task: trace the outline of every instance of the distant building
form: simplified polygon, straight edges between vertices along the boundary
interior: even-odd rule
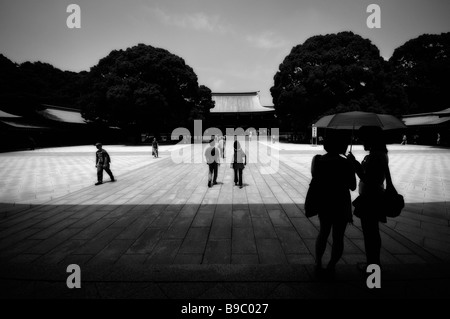
[[[0,109],[0,132],[2,137],[0,140],[0,151],[16,150],[23,149],[33,149],[39,147],[59,146],[89,144],[93,144],[98,141],[107,142],[116,142],[120,140],[120,133],[116,130],[106,127],[101,127],[86,123],[78,109],[69,108],[44,104],[33,114],[22,116]]]
[[[417,144],[436,145],[450,145],[450,108],[438,112],[434,112],[414,114],[405,115],[401,118],[408,128],[408,140],[413,141],[415,140]],[[438,136],[440,137],[440,141],[438,143]]]
[[[212,93],[212,98],[215,103],[215,107],[210,110],[210,114],[207,121],[207,127],[215,127],[220,129],[225,135],[227,127],[235,129],[239,127],[243,128],[245,130],[249,128],[255,128],[256,130],[273,128],[278,126],[274,108],[270,107],[262,106],[260,100],[258,92],[246,92],[242,93]]]

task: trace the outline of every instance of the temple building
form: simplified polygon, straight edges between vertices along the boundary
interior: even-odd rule
[[[4,151],[26,149],[32,149],[46,147],[88,144],[93,144],[97,141],[108,142],[116,142],[124,139],[119,129],[107,127],[101,127],[86,123],[78,109],[42,104],[35,112],[25,115],[13,114],[11,111],[3,110],[0,105],[0,133],[2,137],[0,140],[0,151]]]
[[[215,107],[210,110],[210,114],[207,120],[208,127],[215,127],[220,129],[225,135],[227,127],[235,129],[239,127],[243,128],[245,130],[249,128],[262,129],[269,129],[278,126],[274,108],[270,107],[262,106],[260,100],[258,92],[246,92],[244,93],[212,93],[212,98],[215,103]]]
[[[450,108],[447,109],[437,112],[422,113],[416,114],[403,115],[403,121],[407,127],[407,131],[408,143],[414,144],[437,145],[441,145],[450,146]]]

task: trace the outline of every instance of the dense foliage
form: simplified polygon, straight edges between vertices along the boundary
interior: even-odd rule
[[[12,111],[17,114],[32,112],[42,104],[51,104],[60,106],[80,108],[84,118],[90,122],[152,132],[167,132],[176,127],[188,125],[194,119],[204,119],[214,105],[211,96],[211,92],[207,87],[198,85],[197,77],[193,69],[186,64],[183,59],[165,50],[142,44],[125,50],[113,51],[89,71],[77,73],[59,70],[48,64],[39,62],[34,63],[26,62],[19,65],[12,62],[0,54],[0,65],[2,72],[0,76],[0,100],[3,109]]]
[[[62,71],[49,64],[40,62],[16,64],[0,54],[0,102],[3,109],[19,114],[26,114],[32,112],[42,104],[60,105],[70,107],[75,107],[80,96],[81,92],[81,81],[87,72],[76,73],[68,71]]]
[[[283,128],[302,132],[322,115],[353,110],[370,111],[397,115],[441,110],[448,107],[446,95],[450,88],[450,32],[434,36],[426,34],[410,40],[395,50],[389,61],[383,60],[378,49],[371,41],[351,32],[314,36],[299,45],[295,46],[280,65],[271,90],[274,106]],[[47,63],[37,62],[14,63],[0,53],[0,104],[2,109],[17,114],[24,114],[32,112],[43,104],[80,108],[86,121],[152,132],[170,131],[173,127],[189,126],[193,119],[205,119],[214,105],[209,88],[199,85],[195,72],[183,59],[165,50],[147,45],[140,44],[125,50],[114,50],[88,72],[73,72],[60,70]]]
[[[409,41],[395,50],[389,61],[396,81],[404,87],[409,99],[410,113],[418,113],[434,111],[438,111],[449,107],[448,98],[450,87],[450,32],[436,35],[425,34]]]
[[[196,75],[192,68],[185,64],[183,59],[165,50],[141,44],[126,50],[113,51],[90,70],[89,75],[86,79],[93,89],[84,96],[81,104],[83,115],[86,119],[93,121],[105,121],[112,125],[123,127],[131,125],[136,125],[141,128],[150,128],[155,131],[186,125],[194,119],[202,119],[213,106],[210,90],[203,86],[199,87]]]
[[[287,127],[294,131],[299,128],[305,128],[320,117],[327,114],[356,110],[369,111],[380,113],[392,113],[398,115],[407,112],[407,97],[402,87],[394,82],[388,63],[381,57],[378,48],[368,40],[349,32],[342,32],[337,34],[324,35],[311,37],[302,44],[295,46],[284,60],[274,78],[274,85],[271,90],[274,105],[278,116]]]

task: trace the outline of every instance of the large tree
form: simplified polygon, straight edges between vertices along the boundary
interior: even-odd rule
[[[151,132],[169,131],[177,126],[187,126],[191,120],[204,117],[213,105],[210,90],[203,86],[199,87],[196,74],[191,67],[187,65],[183,59],[165,50],[147,45],[140,44],[125,50],[113,51],[106,57],[100,60],[98,64],[92,68],[86,80],[90,84],[91,90],[81,99],[83,117],[91,121],[95,121],[126,128],[146,129]]]
[[[450,32],[437,35],[424,34],[414,39],[408,41],[404,44],[396,49],[389,61],[393,70],[394,76],[397,82],[405,88],[411,105],[410,112],[413,113],[428,112],[441,110],[449,107],[450,73]]]
[[[76,106],[80,93],[80,79],[84,73],[76,73],[68,71],[62,71],[49,64],[40,62],[25,62],[21,64],[14,63],[4,56],[0,54],[0,68],[2,71],[0,74],[0,102],[3,109],[17,114],[28,115],[33,114],[35,110],[39,108],[41,104],[51,104],[70,107]]]
[[[396,85],[392,86],[387,64],[381,56],[378,49],[371,41],[351,32],[340,32],[342,33],[314,36],[306,40],[303,44],[295,46],[279,67],[279,70],[274,77],[274,85],[271,89],[274,105],[278,116],[282,121],[284,129],[289,129],[294,131],[303,130],[322,115],[339,112],[354,110],[358,110],[401,114],[407,102],[401,86]]]

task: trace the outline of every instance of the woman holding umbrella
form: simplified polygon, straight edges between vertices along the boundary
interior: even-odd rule
[[[360,218],[364,237],[367,265],[374,264],[380,265],[380,258],[381,240],[379,228],[379,222],[386,223],[386,216],[384,215],[382,206],[383,202],[384,184],[388,163],[388,158],[386,145],[383,139],[381,127],[375,126],[364,126],[359,129],[360,137],[363,140],[364,150],[369,151],[369,153],[360,164],[350,152],[347,157],[353,164],[356,172],[360,179],[358,203],[355,208],[354,215]]]
[[[368,112],[352,111],[354,112],[339,113],[322,117],[315,125],[316,127],[340,130],[351,130],[353,137],[353,132],[355,128],[359,128],[360,138],[363,142],[365,150],[370,152],[360,164],[351,153],[351,148],[347,158],[352,162],[356,172],[360,179],[359,190],[360,195],[354,202],[355,209],[354,215],[360,218],[364,236],[367,264],[380,264],[380,259],[381,239],[379,229],[379,222],[386,223],[385,209],[384,186],[384,182],[387,177],[387,183],[392,189],[393,187],[388,166],[388,160],[386,144],[383,139],[383,131],[399,129],[406,129],[405,124],[394,116],[387,114],[379,114]]]

